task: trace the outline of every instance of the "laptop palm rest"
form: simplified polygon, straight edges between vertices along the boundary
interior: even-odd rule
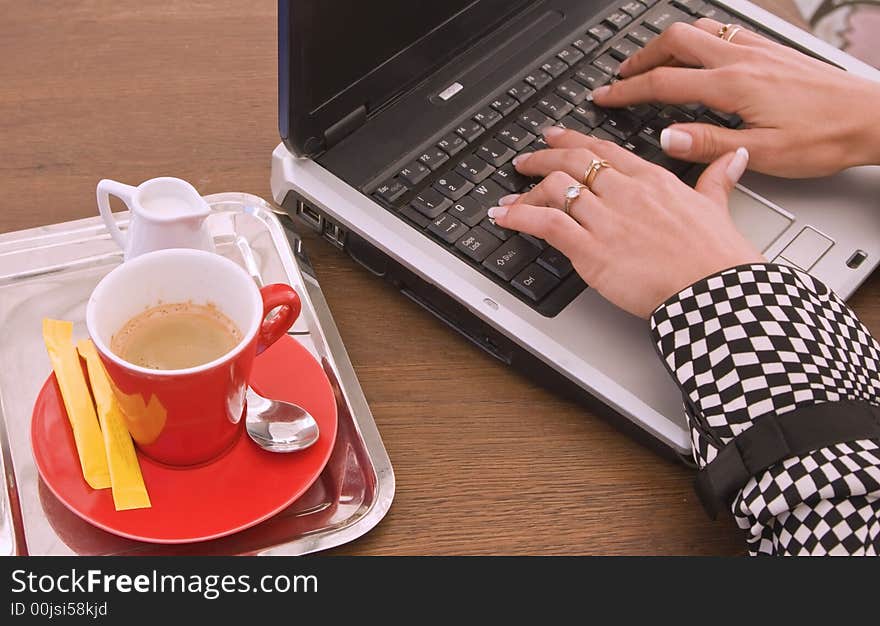
[[[793,218],[759,199],[737,188],[732,193],[729,200],[729,207],[732,219],[738,230],[761,252],[765,252],[771,245],[793,222]]]

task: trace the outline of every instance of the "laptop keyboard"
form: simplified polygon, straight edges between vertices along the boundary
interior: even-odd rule
[[[703,0],[631,0],[608,12],[604,19],[537,65],[470,117],[451,128],[436,144],[426,146],[419,156],[373,190],[373,197],[419,230],[548,318],[556,315],[587,287],[564,255],[540,239],[498,227],[487,218],[487,211],[504,195],[523,192],[540,181],[519,175],[510,161],[518,154],[547,148],[540,132],[549,125],[560,125],[616,143],[684,178],[693,165],[667,157],[659,147],[659,133],[672,123],[696,121],[736,128],[742,123],[737,116],[710,110],[700,104],[673,106],[644,104],[621,109],[601,109],[586,99],[593,89],[613,81],[620,64],[677,20],[690,23],[703,16],[758,30],[744,21]]]

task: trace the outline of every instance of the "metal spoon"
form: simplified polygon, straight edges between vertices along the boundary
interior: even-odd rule
[[[298,405],[284,401],[272,400],[262,397],[249,387],[247,393],[246,429],[252,440],[263,449],[272,452],[284,453],[302,450],[314,444],[319,439],[319,428],[315,420],[308,412]]]

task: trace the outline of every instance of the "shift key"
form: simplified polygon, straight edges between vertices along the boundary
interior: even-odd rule
[[[506,241],[483,262],[483,266],[504,280],[509,281],[532,262],[541,252],[539,248],[519,235],[515,235]]]

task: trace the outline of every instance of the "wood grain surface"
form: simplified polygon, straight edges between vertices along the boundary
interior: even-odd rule
[[[692,471],[655,455],[578,406],[562,400],[493,361],[323,241],[308,238],[308,248],[396,471],[397,493],[388,517],[364,538],[334,551],[338,554],[744,554],[746,545],[731,520],[708,521],[691,490]],[[202,193],[245,191],[269,198],[269,157],[278,140],[276,125],[276,22],[274,2],[198,1],[152,3],[94,0],[71,2],[0,2],[0,232],[95,215],[95,184],[102,176],[135,184],[153,176],[174,175],[191,181]],[[879,283],[875,276],[853,299],[855,307],[872,329],[880,330]],[[769,8],[792,13],[791,4],[767,1]]]

